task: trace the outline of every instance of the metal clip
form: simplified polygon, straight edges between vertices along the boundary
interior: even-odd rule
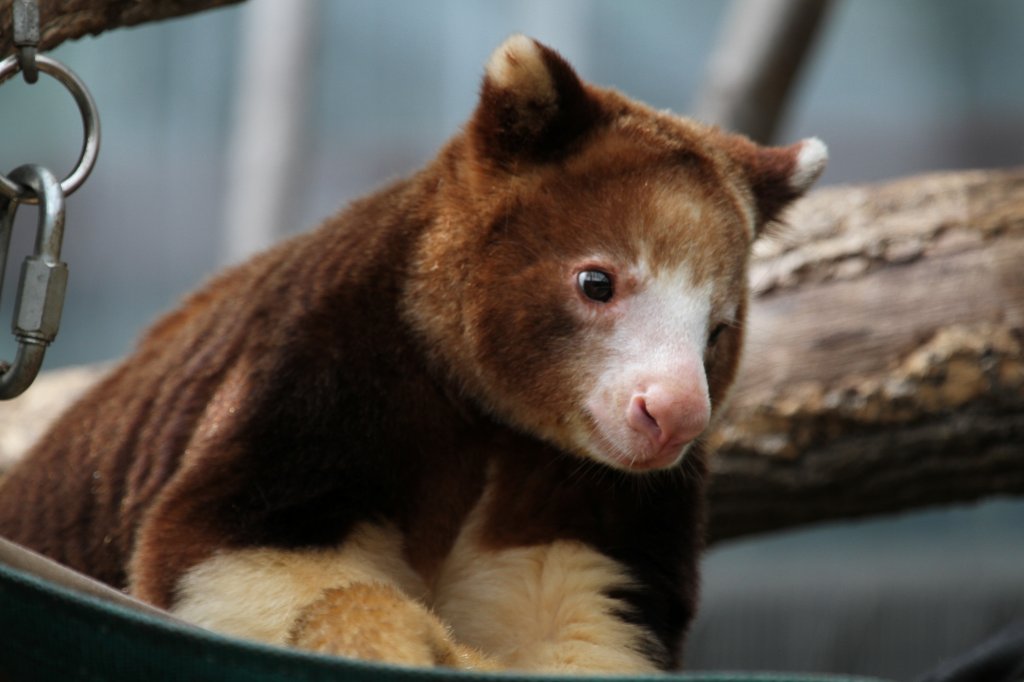
[[[64,193],[56,176],[44,167],[28,163],[12,171],[9,176],[12,180],[33,190],[39,204],[39,215],[34,252],[23,261],[12,326],[19,347],[13,364],[0,363],[0,399],[13,398],[23,392],[34,380],[41,366],[46,348],[57,335],[63,304],[68,272],[65,264],[60,259],[65,213]],[[7,259],[11,234],[19,201],[0,195],[0,295]]]
[[[26,82],[33,85],[38,79],[38,72],[36,61],[37,50],[40,39],[40,21],[39,10],[36,0],[14,0],[12,8],[13,41],[18,50],[18,63]]]

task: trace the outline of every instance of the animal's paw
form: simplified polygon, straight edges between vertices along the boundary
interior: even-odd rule
[[[380,583],[356,583],[347,587],[326,589],[319,599],[304,609],[296,621],[289,638],[289,645],[335,655],[414,666],[441,666],[480,670],[495,669],[494,665],[478,652],[455,642],[448,630],[429,610],[391,586]]]

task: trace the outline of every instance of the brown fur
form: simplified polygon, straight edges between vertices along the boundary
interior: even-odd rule
[[[520,40],[496,55],[472,121],[424,170],[357,203],[319,228],[218,277],[151,329],[132,356],[68,412],[0,488],[0,533],[165,608],[173,605],[180,577],[217,552],[263,546],[303,550],[340,545],[359,522],[389,523],[401,532],[408,562],[429,586],[490,478],[493,488],[484,512],[484,542],[492,550],[571,539],[583,542],[627,567],[637,586],[614,591],[624,619],[643,625],[653,636],[649,659],[661,668],[677,665],[680,641],[695,608],[706,454],[698,442],[678,468],[637,477],[594,463],[564,436],[567,422],[590,428],[579,406],[600,361],[589,344],[613,322],[572,314],[566,301],[566,270],[599,247],[619,259],[637,258],[638,230],[653,247],[657,268],[687,261],[696,282],[712,282],[741,301],[735,322],[704,358],[711,403],[716,412],[734,378],[741,344],[747,254],[751,238],[801,191],[787,185],[800,146],[775,150],[647,108],[615,92],[583,84],[557,53],[538,45],[536,55]],[[330,592],[296,624],[295,642],[315,639],[322,650],[356,651],[359,646],[321,641],[306,625],[346,610],[336,603],[343,591]],[[687,207],[700,207],[700,221],[687,223]],[[441,656],[440,643],[423,656]]]

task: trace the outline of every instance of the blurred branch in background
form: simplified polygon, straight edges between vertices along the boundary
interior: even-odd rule
[[[126,2],[122,0],[38,0],[41,24],[40,50],[50,50],[66,40],[99,34],[105,31],[189,14],[236,3],[241,0],[149,0],[145,2]],[[10,1],[0,2],[0,57],[9,54],[14,50]]]
[[[771,142],[793,83],[829,8],[829,0],[734,0],[727,15],[724,28],[711,57],[693,114],[699,120],[745,134],[762,143]]]
[[[221,262],[236,263],[274,244],[287,230],[293,206],[288,202],[296,195],[295,184],[304,160],[300,158],[305,128],[305,115],[308,109],[315,7],[310,0],[252,0],[247,6],[243,21],[239,76],[231,139],[228,151],[227,196],[225,202],[225,238]]]

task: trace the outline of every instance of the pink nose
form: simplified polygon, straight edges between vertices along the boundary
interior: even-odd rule
[[[694,439],[704,431],[708,424],[710,416],[710,407],[707,395],[703,390],[670,390],[656,384],[632,395],[626,420],[631,428],[647,438],[651,444],[653,453],[680,446]]]

